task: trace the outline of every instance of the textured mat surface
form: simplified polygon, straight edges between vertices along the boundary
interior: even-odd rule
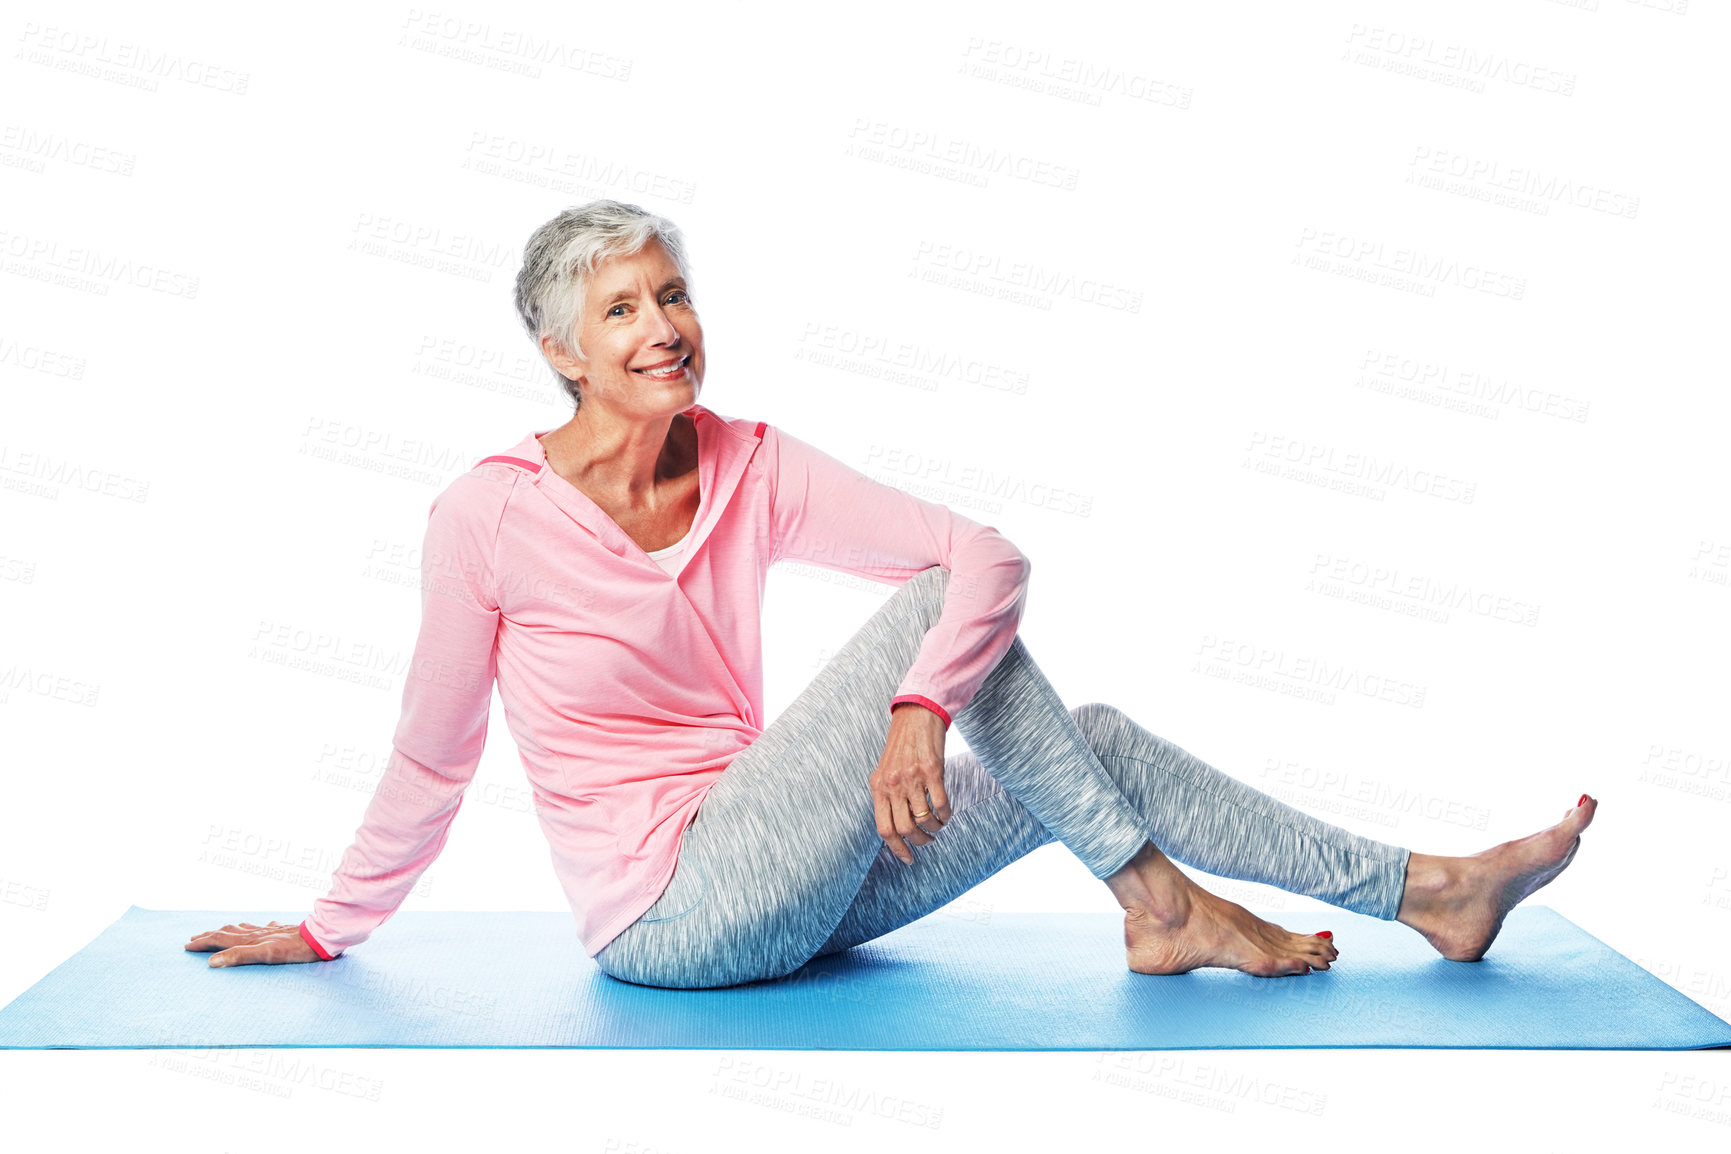
[[[1686,1049],[1731,1045],[1731,1026],[1546,907],[1518,907],[1488,958],[1473,965],[1444,961],[1404,926],[1338,911],[1311,918],[1275,915],[1292,930],[1333,929],[1343,957],[1328,973],[1269,980],[1216,969],[1168,978],[1132,974],[1123,965],[1121,917],[1109,914],[999,914],[982,921],[937,914],[846,954],[815,961],[785,979],[720,990],[672,992],[610,980],[580,951],[568,913],[404,912],[367,942],[331,963],[208,969],[208,956],[181,949],[193,934],[237,920],[298,922],[298,913],[155,911],[134,907],[93,941],[0,1011],[0,1048],[309,1047],[582,1047],[747,1049],[1026,1050],[1392,1047]]]

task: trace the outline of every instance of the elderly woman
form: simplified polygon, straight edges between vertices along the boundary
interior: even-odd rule
[[[480,462],[435,499],[426,533],[422,623],[390,761],[329,891],[298,926],[241,924],[196,936],[185,949],[214,952],[210,965],[328,961],[387,921],[441,849],[481,755],[496,682],[584,948],[607,974],[630,982],[678,988],[716,987],[787,975],[810,959],[874,939],[935,910],[1054,837],[1077,855],[1123,906],[1128,968],[1150,975],[1224,966],[1271,978],[1330,968],[1339,955],[1329,933],[1293,934],[1200,887],[1173,863],[1280,887],[1414,928],[1450,960],[1483,957],[1511,908],[1568,866],[1597,805],[1585,795],[1551,829],[1463,858],[1426,855],[1359,837],[1263,795],[1100,703],[1067,710],[1017,635],[1030,563],[1001,533],[871,479],[768,423],[722,416],[698,403],[707,363],[684,240],[672,222],[632,205],[602,199],[562,213],[531,236],[516,287],[521,319],[577,405],[572,420]],[[767,569],[784,559],[855,573],[899,588],[773,724],[763,725],[760,610]],[[945,758],[945,733],[953,723],[972,750]]]

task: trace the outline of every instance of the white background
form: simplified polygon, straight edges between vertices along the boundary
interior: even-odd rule
[[[429,501],[469,464],[569,415],[510,307],[511,284],[527,233],[564,206],[611,195],[669,215],[688,233],[711,364],[700,400],[721,414],[768,420],[859,468],[1002,529],[1035,563],[1023,635],[1069,704],[1105,700],[1212,763],[1354,830],[1428,852],[1469,853],[1551,823],[1585,790],[1604,804],[1573,868],[1538,898],[1723,1016],[1731,1015],[1731,746],[1725,724],[1731,525],[1725,499],[1723,11],[1681,0],[1457,4],[810,6],[572,4],[230,6],[19,5],[5,16],[0,241],[0,728],[0,1002],[16,996],[130,907],[293,911],[322,894],[387,754],[403,677],[419,619],[415,561]],[[1721,1054],[1270,1050],[1130,1057],[1141,1091],[1098,1083],[1099,1054],[334,1051],[327,1064],[383,1086],[376,1102],[301,1086],[281,1098],[153,1067],[151,1052],[0,1053],[8,1120],[98,1138],[245,1150],[546,1140],[574,1150],[989,1148],[1258,1136],[1454,1148],[1460,1131],[1545,1139],[1584,1120],[1599,1140],[1719,1148],[1731,1135],[1731,1078]],[[405,909],[564,909],[500,716],[450,845]],[[765,640],[772,717],[890,591],[786,568],[772,575]],[[741,1062],[919,1103],[936,1129],[858,1113],[841,1126],[710,1094]],[[1113,910],[1109,893],[1054,844],[964,898],[965,913]],[[1290,1089],[1313,1113],[1204,1089],[1220,1076]],[[1234,899],[1298,919],[1323,906],[1234,882]]]

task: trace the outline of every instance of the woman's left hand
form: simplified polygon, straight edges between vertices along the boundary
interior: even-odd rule
[[[940,715],[916,703],[901,703],[893,707],[886,747],[870,780],[878,832],[898,860],[913,865],[913,846],[929,844],[952,814],[943,786],[945,725]]]

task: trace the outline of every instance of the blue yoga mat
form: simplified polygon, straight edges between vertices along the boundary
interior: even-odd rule
[[[402,912],[356,949],[329,963],[208,969],[208,956],[181,949],[194,934],[237,920],[297,922],[299,915],[133,909],[0,1012],[0,1048],[413,1047],[549,1047],[880,1050],[1062,1050],[1391,1047],[1464,1048],[1689,1049],[1731,1045],[1731,1026],[1546,907],[1517,907],[1489,957],[1476,965],[1444,961],[1407,927],[1341,911],[1311,917],[1274,915],[1294,931],[1333,928],[1343,957],[1330,972],[1267,980],[1223,969],[1159,978],[1125,969],[1120,916],[1110,914],[1000,914],[981,921],[937,913],[847,953],[813,961],[786,979],[718,990],[676,991],[635,986],[608,978],[579,949],[568,913]]]

